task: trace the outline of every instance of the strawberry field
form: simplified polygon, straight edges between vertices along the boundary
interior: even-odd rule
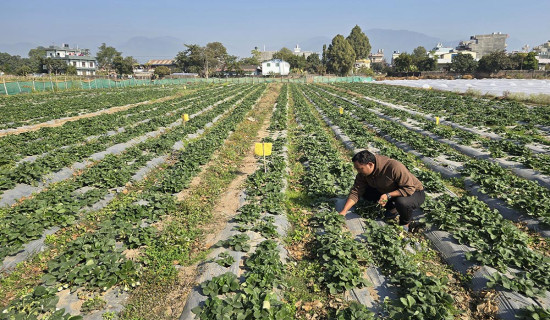
[[[0,319],[550,319],[550,107],[471,97],[454,93],[365,83],[309,84],[264,84],[198,85],[77,91],[4,97],[0,101]],[[421,180],[428,194],[422,208],[414,212],[416,223],[411,233],[384,219],[382,209],[361,201],[345,217],[338,214],[356,177],[350,156],[364,148],[400,161]],[[254,155],[255,143],[271,143],[273,153],[263,156]]]

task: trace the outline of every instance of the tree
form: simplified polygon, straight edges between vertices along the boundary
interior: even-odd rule
[[[536,58],[536,53],[534,52],[529,52],[523,60],[522,69],[525,70],[538,70],[538,61]]]
[[[241,59],[241,63],[245,65],[258,65],[262,62],[260,62],[261,56],[261,52],[256,49],[254,49],[251,51],[252,57],[249,57]]]
[[[326,44],[323,45],[321,61],[324,66],[326,66],[327,62],[327,55],[326,57],[327,52],[327,48]]]
[[[26,76],[33,71],[31,69],[28,65],[24,65],[20,67],[15,71],[16,75],[21,76]]]
[[[415,61],[415,65],[418,71],[433,71],[437,69],[437,62],[435,58],[431,58],[427,56],[424,56],[424,57]]]
[[[69,75],[77,75],[77,70],[76,66],[72,65],[68,65],[66,69],[66,74]]]
[[[329,71],[343,76],[347,75],[352,68],[355,62],[355,52],[353,48],[342,35],[336,35],[333,39],[327,50],[327,66]]]
[[[285,47],[284,47],[274,54],[273,55],[273,59],[280,59],[289,62],[289,61],[294,55],[294,53],[289,49]]]
[[[503,70],[511,69],[512,65],[512,61],[508,55],[507,55],[504,50],[501,51],[496,51],[482,57],[479,61],[478,66],[478,70],[493,73]]]
[[[463,54],[459,52],[457,55],[453,56],[449,68],[450,71],[460,73],[462,74],[467,73],[471,73],[475,71],[477,67],[477,63],[471,54]]]
[[[322,64],[318,54],[314,53],[314,54],[309,55],[306,59],[307,66],[306,67],[307,71],[311,73],[320,73],[319,71]]]
[[[410,55],[406,53],[402,53],[397,57],[395,58],[393,63],[394,65],[395,71],[400,72],[409,72],[413,71],[417,68],[414,64],[413,57]]]
[[[42,66],[43,64],[43,60],[45,59],[46,55],[46,48],[39,46],[39,47],[29,50],[28,55],[30,63],[30,67],[32,70],[32,72],[41,73],[43,72]]]
[[[206,77],[218,68],[222,66],[227,56],[227,49],[219,42],[212,42],[203,47],[196,44],[186,45],[187,49],[178,53],[175,59],[175,64],[185,72],[197,73]]]
[[[133,66],[136,62],[136,61],[133,57],[129,56],[125,58],[124,58],[120,55],[116,55],[113,59],[112,65],[118,75],[126,75],[133,74]]]
[[[292,54],[292,56],[289,56],[285,61],[289,62],[291,70],[294,72],[302,71],[306,69],[307,67],[307,62],[306,58],[302,55],[296,55]]]
[[[422,46],[418,46],[418,47],[414,49],[412,54],[413,58],[420,60],[426,57],[427,55],[427,50]]]
[[[113,64],[114,62],[115,57],[120,56],[121,56],[122,53],[116,50],[114,47],[108,46],[107,47],[105,43],[101,43],[103,44],[99,47],[99,51],[97,53],[96,58],[99,68],[109,70],[114,68]]]
[[[167,75],[169,75],[171,74],[171,70],[168,67],[164,66],[160,66],[156,68],[155,67],[154,73],[158,78],[162,78]]]
[[[367,59],[371,51],[371,46],[368,38],[362,31],[360,27],[357,24],[351,31],[350,35],[346,39],[353,49],[355,53],[355,57],[357,60],[362,59]]]
[[[375,72],[383,73],[387,73],[389,68],[389,67],[386,61],[384,59],[382,62],[372,63],[371,65],[371,69]]]

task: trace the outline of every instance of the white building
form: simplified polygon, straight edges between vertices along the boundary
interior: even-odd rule
[[[67,65],[72,65],[76,67],[77,71],[77,75],[95,75],[97,70],[97,63],[94,57],[89,55],[89,49],[70,48],[68,44],[63,44],[62,47],[54,46],[49,46],[46,50],[46,58],[49,58],[66,61]]]
[[[262,62],[262,75],[266,76],[267,75],[288,75],[290,71],[290,65],[288,62],[278,59],[273,59],[268,61]]]

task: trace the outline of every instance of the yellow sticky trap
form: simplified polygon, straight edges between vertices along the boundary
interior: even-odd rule
[[[272,143],[255,143],[255,155],[258,156],[267,156],[271,155],[272,151]]]
[[[440,118],[439,117],[435,117],[436,121],[436,125],[439,125],[440,123]]]
[[[189,115],[187,114],[183,114],[182,117],[183,121],[185,122],[189,121]]]
[[[183,86],[184,90],[186,90],[186,86],[185,85]]]
[[[343,115],[344,110],[343,107],[340,107],[339,110],[339,114],[342,115]]]

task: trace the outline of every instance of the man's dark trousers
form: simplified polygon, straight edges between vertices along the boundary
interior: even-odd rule
[[[399,216],[399,225],[406,225],[412,221],[412,214],[413,210],[420,207],[425,200],[425,194],[424,190],[416,190],[412,195],[405,197],[392,197],[388,202],[385,207],[388,212],[393,211],[393,209],[396,209]],[[373,188],[367,188],[364,193],[362,197],[365,201],[378,202],[382,194],[377,190]]]

